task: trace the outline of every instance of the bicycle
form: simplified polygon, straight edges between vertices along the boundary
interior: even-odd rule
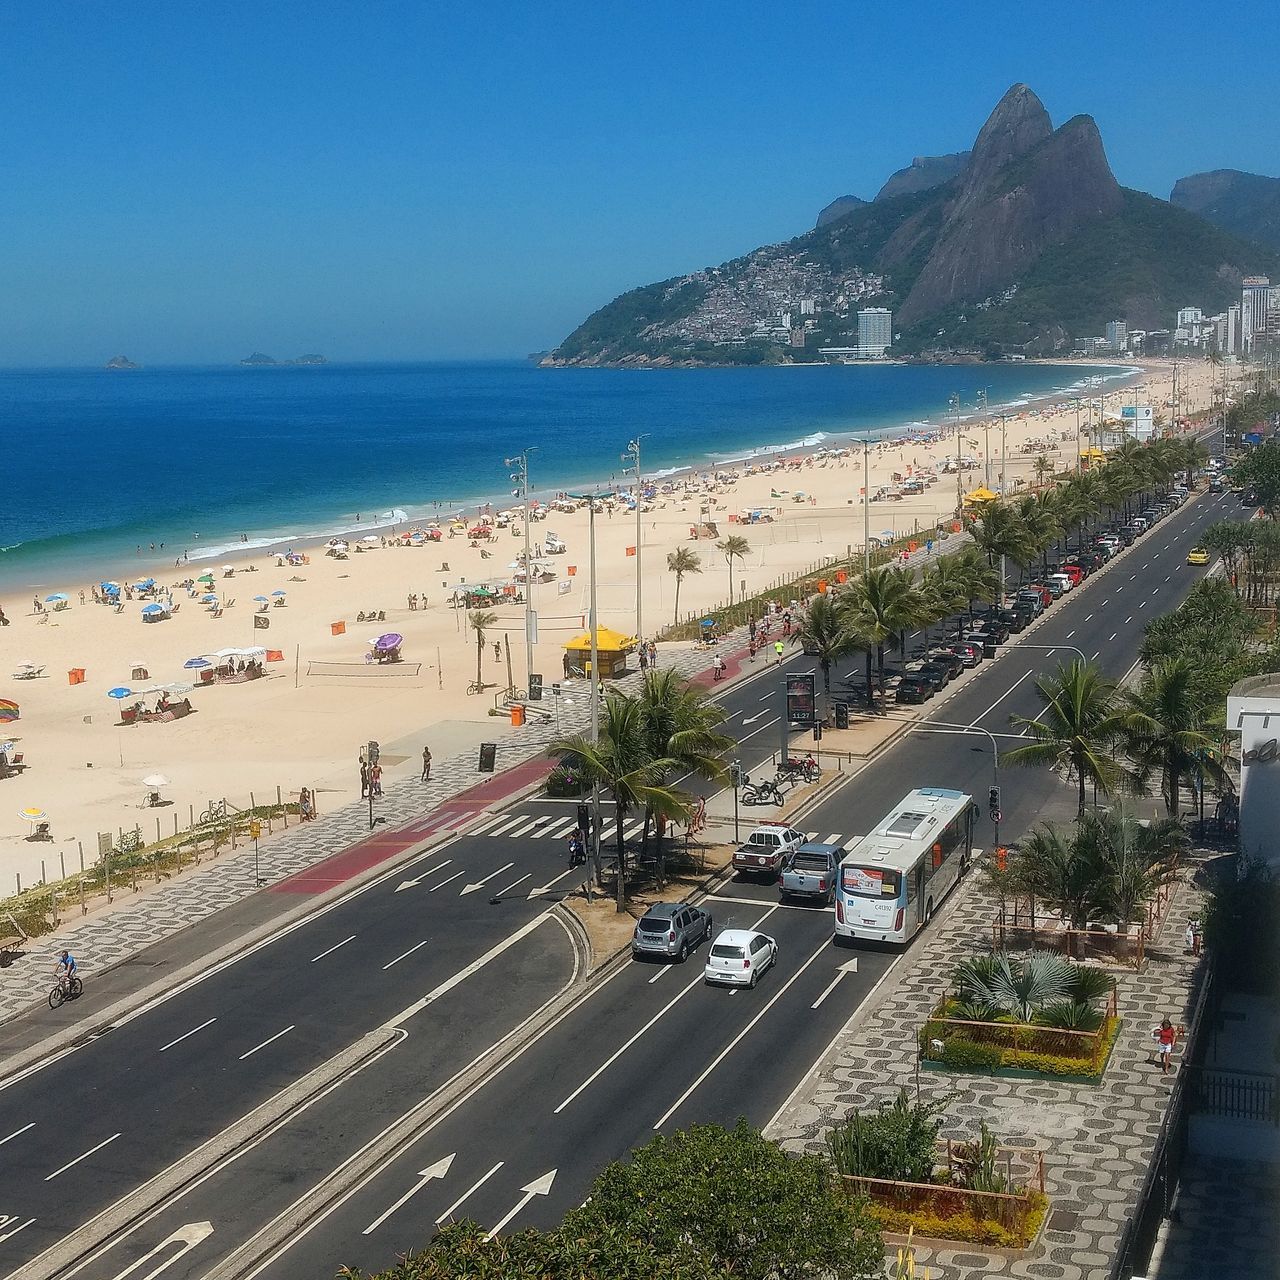
[[[219,801],[210,800],[207,808],[200,814],[199,823],[208,823],[225,820],[227,815],[226,799]]]
[[[79,976],[73,975],[64,983],[60,981],[51,991],[48,998],[48,1002],[51,1009],[58,1009],[66,1000],[79,998],[83,992],[83,984]]]
[[[484,692],[485,686],[479,682],[474,681],[467,683],[466,692],[469,695],[479,694]]]

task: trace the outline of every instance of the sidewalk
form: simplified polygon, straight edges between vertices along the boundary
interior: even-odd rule
[[[994,1276],[1037,1276],[1068,1280],[1105,1280],[1126,1219],[1136,1203],[1163,1116],[1171,1081],[1151,1061],[1151,1029],[1166,1014],[1176,1022],[1186,1022],[1196,960],[1183,954],[1180,922],[1198,911],[1199,891],[1183,878],[1144,973],[1117,970],[1122,1028],[1100,1086],[1041,1079],[1017,1079],[917,1070],[916,1033],[960,959],[986,952],[996,900],[984,892],[978,875],[970,875],[935,926],[916,942],[881,992],[856,1013],[821,1066],[774,1119],[767,1132],[790,1150],[825,1150],[823,1134],[853,1107],[865,1109],[917,1086],[923,1099],[951,1099],[942,1136],[969,1140],[976,1137],[979,1120],[985,1119],[1000,1143],[1044,1151],[1050,1211],[1039,1241],[1029,1251],[988,1253],[978,1245],[928,1241],[916,1245],[916,1263],[937,1280],[974,1280]]]

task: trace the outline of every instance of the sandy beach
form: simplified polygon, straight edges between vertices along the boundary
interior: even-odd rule
[[[521,731],[487,713],[507,685],[507,642],[514,682],[526,688],[523,605],[499,603],[481,660],[485,694],[466,694],[476,675],[476,642],[450,592],[460,583],[509,582],[525,535],[518,519],[474,547],[466,534],[449,538],[446,519],[442,541],[412,545],[352,544],[345,559],[326,554],[324,545],[294,547],[306,562],[290,563],[261,549],[177,568],[141,559],[118,566],[123,609],[92,600],[98,581],[72,581],[49,587],[68,596],[62,608],[22,595],[4,595],[2,697],[19,703],[21,717],[3,726],[27,768],[0,782],[0,892],[68,871],[96,857],[97,834],[140,826],[145,840],[184,824],[216,797],[244,805],[313,788],[321,813],[359,796],[358,748],[370,739],[380,742],[388,789],[419,773],[424,744],[437,758]],[[729,593],[728,569],[711,536],[691,540],[691,526],[712,520],[720,537],[741,533],[751,552],[733,566],[734,590],[756,591],[821,559],[859,551],[863,540],[863,449],[831,448],[822,453],[750,461],[665,480],[642,515],[643,631],[652,636],[674,620],[676,581],[666,568],[667,552],[684,545],[700,554],[703,572],[685,577],[680,594],[681,616],[725,602]],[[910,438],[878,443],[870,449],[871,493],[926,471],[937,475],[921,492],[876,500],[869,507],[871,536],[908,533],[955,514],[958,478],[941,470],[959,452],[978,461],[960,474],[964,492],[1000,479],[1000,421],[968,419],[933,441]],[[566,553],[541,557],[556,577],[531,589],[540,624],[533,667],[549,683],[562,677],[563,642],[584,630],[587,609],[588,513],[554,511],[530,528],[536,546],[551,530],[566,543]],[[1033,484],[1035,459],[1043,452],[1060,472],[1076,464],[1076,408],[1061,399],[1032,403],[1006,419],[1007,492]],[[600,623],[632,635],[636,626],[636,519],[620,505],[596,516]],[[121,713],[140,698],[109,699],[111,688],[136,690],[188,682],[191,713],[173,721],[120,724]],[[1171,366],[1148,361],[1132,384],[1107,384],[1108,410],[1137,400],[1169,419]],[[224,667],[217,650],[268,649],[261,678],[203,684],[193,659]],[[1182,364],[1179,411],[1190,415],[1210,407],[1210,365]],[[153,597],[124,599],[124,587],[148,576],[178,608],[162,621],[145,622],[141,610]],[[401,664],[366,662],[372,643],[385,632],[403,636]],[[53,841],[32,842],[20,809],[45,809]],[[161,808],[145,807],[152,774],[167,776]],[[208,572],[218,605],[204,602],[205,584],[179,585]],[[11,679],[24,662],[43,671],[31,679]],[[771,518],[741,525],[734,517],[754,510]],[[378,621],[357,621],[361,611],[374,611]]]

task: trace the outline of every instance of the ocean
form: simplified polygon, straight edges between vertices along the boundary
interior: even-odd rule
[[[400,511],[417,518],[508,495],[512,486],[504,459],[529,448],[531,485],[538,494],[619,477],[627,442],[641,434],[645,476],[743,458],[770,448],[834,447],[860,434],[948,422],[948,398],[957,392],[970,416],[977,391],[986,387],[990,407],[1018,410],[1033,398],[1077,394],[1091,376],[1112,385],[1134,372],[1125,368],[1039,365],[908,366],[890,365],[683,370],[539,369],[526,361],[293,367],[0,370],[0,417],[7,442],[9,489],[0,511],[0,588],[74,586],[135,564],[188,554],[192,562],[215,559],[229,551],[378,527]]]

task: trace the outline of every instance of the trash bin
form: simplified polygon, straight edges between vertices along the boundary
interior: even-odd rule
[[[525,709],[524,705],[518,703],[511,706],[510,711],[511,724],[515,727],[523,726],[525,722]]]
[[[331,622],[331,635],[336,636],[345,634],[346,627],[345,621]]]
[[[69,670],[68,675],[69,684],[76,685],[84,683],[86,676],[86,670],[77,668]]]

